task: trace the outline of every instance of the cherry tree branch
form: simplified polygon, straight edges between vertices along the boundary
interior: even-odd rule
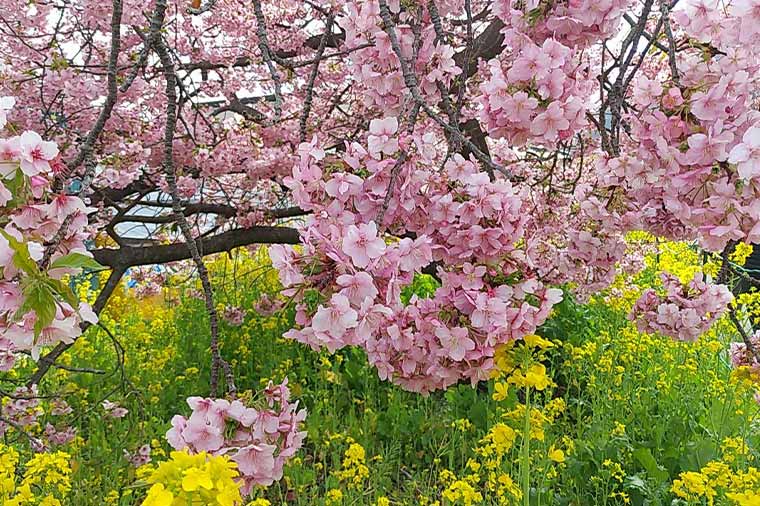
[[[150,23],[149,32],[145,38],[144,45],[139,57],[132,70],[125,79],[120,89],[122,93],[127,91],[136,78],[139,72],[146,64],[149,56],[161,29],[164,21],[167,4],[167,0],[156,0],[155,10]]]
[[[238,247],[254,244],[300,244],[300,237],[297,229],[286,227],[257,226],[245,229],[236,229],[221,233],[213,236],[195,239],[196,248],[204,256],[233,250]],[[135,266],[162,264],[190,259],[192,255],[186,243],[174,243],[176,244],[138,247],[107,248],[91,250],[93,256],[100,264],[114,268],[127,268]]]
[[[664,21],[664,29],[668,42],[668,50],[667,52],[673,81],[677,85],[679,85],[679,75],[676,58],[676,45],[669,18],[671,6],[668,0],[660,0],[661,19]]]
[[[754,347],[749,336],[741,323],[738,319],[736,313],[736,309],[733,304],[730,304],[728,310],[729,319],[731,320],[734,326],[737,330],[745,345],[748,351],[756,361],[760,362],[760,355],[758,355],[758,352]]]
[[[91,158],[94,145],[101,134],[111,114],[117,99],[117,68],[121,42],[120,37],[120,29],[122,14],[122,0],[113,0],[113,8],[111,22],[111,46],[107,69],[107,93],[105,101],[96,121],[75,157],[66,163],[67,169],[66,174],[62,174],[58,177],[62,179],[77,168],[80,164],[85,163]],[[94,172],[94,163],[91,167]]]
[[[408,156],[406,152],[402,151],[392,169],[389,184],[381,207],[375,220],[378,226],[382,226],[383,221],[393,195],[398,176]]]
[[[512,178],[511,172],[492,161],[490,157],[484,153],[469,139],[464,136],[456,124],[452,125],[440,118],[425,101],[420,92],[416,77],[403,54],[395,29],[394,23],[386,0],[379,0],[380,10],[380,15],[383,21],[383,27],[389,38],[392,48],[398,59],[406,87],[414,100],[426,114],[446,131],[460,139],[478,159],[486,166],[503,174],[508,179]]]
[[[308,81],[306,87],[306,96],[304,100],[304,106],[299,121],[299,137],[301,143],[305,142],[306,138],[307,121],[311,111],[315,83],[326,46],[327,39],[332,30],[334,19],[334,15],[330,14],[326,23],[326,28],[319,45]]]
[[[274,100],[275,116],[273,123],[279,122],[282,116],[282,102],[281,79],[279,74],[273,62],[273,54],[269,46],[266,24],[266,20],[263,13],[260,0],[253,0],[254,10],[257,22],[257,34],[259,41],[259,48],[269,71],[274,84],[275,102]]]
[[[218,316],[213,297],[213,289],[206,266],[199,251],[186,217],[183,215],[176,182],[176,170],[173,159],[174,155],[173,146],[177,117],[177,80],[172,59],[162,39],[158,37],[154,46],[162,65],[166,83],[165,92],[167,99],[163,154],[163,169],[172,200],[172,208],[193,260],[197,268],[203,289],[206,307],[210,322],[210,346],[212,358],[211,369],[211,391],[214,396],[218,395],[218,383],[220,366],[224,371],[229,393],[235,395],[236,389],[230,365],[221,357],[219,349]]]

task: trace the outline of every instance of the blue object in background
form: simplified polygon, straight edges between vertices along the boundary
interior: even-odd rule
[[[76,193],[78,193],[82,188],[82,183],[80,179],[73,179],[69,184],[67,190],[67,192],[71,194]]]

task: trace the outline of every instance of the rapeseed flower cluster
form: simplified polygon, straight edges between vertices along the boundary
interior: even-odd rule
[[[238,477],[237,464],[225,456],[210,456],[204,452],[192,455],[184,451],[173,451],[170,455],[170,460],[159,463],[157,467],[151,469],[146,481],[151,485],[142,506],[187,506],[194,505],[239,506],[243,504],[239,486],[235,479]]]
[[[0,497],[4,506],[24,506],[28,505],[53,506],[62,506],[61,500],[65,498],[71,489],[71,476],[70,455],[64,452],[42,453],[37,453],[25,464],[21,482],[17,484],[16,479],[19,469],[19,453],[13,448],[0,443]]]
[[[442,497],[451,504],[460,504],[464,506],[471,506],[474,504],[480,504],[483,500],[483,496],[478,490],[476,481],[475,486],[467,480],[454,480],[442,493]],[[477,477],[477,475],[469,475],[473,476]]]
[[[734,469],[725,459],[725,454],[723,459],[709,462],[698,471],[681,472],[679,478],[673,481],[671,489],[676,496],[690,502],[703,502],[710,506],[718,502],[724,503],[723,498],[728,499],[732,505],[743,506],[749,506],[760,503],[760,470],[751,466],[745,469]]]
[[[341,504],[343,500],[343,494],[341,490],[336,488],[334,488],[327,491],[325,499],[325,506],[335,506]]]
[[[366,463],[365,449],[359,444],[355,442],[350,442],[349,448],[345,451],[341,469],[333,473],[341,482],[345,482],[348,489],[357,489],[361,488],[364,482],[369,476],[369,470]]]
[[[16,470],[19,460],[19,453],[12,447],[0,443],[0,495],[4,500],[8,499],[10,495],[15,490],[15,476]]]
[[[566,408],[566,401],[561,397],[553,398],[552,391],[556,386],[545,364],[549,362],[549,353],[561,349],[561,342],[533,334],[526,336],[522,341],[509,343],[498,348],[496,352],[492,399],[497,401],[497,418],[474,449],[476,459],[470,461],[467,467],[473,472],[460,480],[452,479],[444,490],[443,498],[450,503],[475,504],[481,499],[505,506],[519,503],[525,498],[524,490],[531,485],[530,472],[542,474],[543,487],[549,487],[558,476],[557,468],[563,466],[575,447],[571,438],[556,436],[550,429]],[[478,495],[467,495],[471,485]]]

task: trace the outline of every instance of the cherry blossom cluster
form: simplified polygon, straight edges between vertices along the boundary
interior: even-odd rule
[[[228,325],[235,326],[241,326],[245,318],[246,312],[238,306],[230,305],[226,305],[222,312],[222,317]]]
[[[125,449],[123,451],[124,458],[130,463],[133,467],[138,468],[142,466],[151,462],[151,454],[152,450],[150,444],[144,444],[137,449],[134,453],[130,452]]]
[[[283,308],[283,302],[280,300],[271,298],[268,294],[264,293],[260,297],[258,301],[254,304],[253,308],[256,313],[261,316],[269,316],[276,313],[278,311]]]
[[[314,141],[300,145],[301,158],[292,178],[286,179],[300,206],[313,212],[301,234],[303,249],[277,245],[270,248],[270,255],[288,295],[298,300],[296,321],[301,327],[285,334],[316,349],[324,346],[331,351],[349,345],[362,346],[381,376],[414,391],[427,392],[467,379],[474,383],[489,376],[496,346],[531,333],[546,319],[552,306],[561,299],[561,291],[546,287],[532,270],[520,245],[528,219],[526,195],[505,179],[492,180],[473,161],[456,154],[439,170],[429,162],[435,150],[434,137],[419,133],[399,133],[397,117],[372,120],[366,148],[357,143],[348,146],[342,158],[328,157]],[[431,268],[442,284],[431,299],[412,298],[407,305],[401,304],[401,289],[426,268]]]
[[[64,275],[80,273],[83,259],[90,259],[84,243],[88,236],[87,231],[89,209],[80,198],[62,193],[51,193],[51,183],[61,164],[57,147],[53,142],[45,141],[36,132],[26,131],[19,135],[0,139],[0,254],[0,354],[0,370],[9,370],[15,363],[16,352],[30,352],[35,361],[39,356],[41,349],[61,342],[70,343],[81,333],[80,324],[84,321],[94,323],[98,319],[87,304],[79,303],[61,279]],[[6,125],[8,111],[15,101],[6,97],[1,100],[0,130]],[[49,268],[43,273],[37,264],[47,257]]]
[[[668,273],[663,273],[662,278],[665,294],[661,295],[651,288],[645,290],[636,302],[629,315],[629,319],[634,320],[640,332],[657,333],[683,341],[695,341],[708,330],[714,321],[724,313],[733,296],[725,285],[717,285],[704,282],[702,273],[696,273],[693,279],[686,285],[682,285],[678,278]]]
[[[599,1],[577,0],[567,2],[499,0],[493,4],[494,12],[504,23],[504,50],[488,64],[490,75],[480,87],[481,120],[487,125],[489,134],[495,138],[506,138],[514,146],[533,144],[553,146],[558,142],[567,140],[587,126],[586,112],[594,87],[589,60],[582,55],[591,43],[609,36],[617,27],[629,0],[611,0]]]
[[[121,406],[117,403],[110,401],[106,399],[101,404],[105,412],[106,416],[113,418],[122,418],[126,416],[129,411],[125,408]]]
[[[550,146],[570,138],[587,125],[584,97],[590,94],[593,85],[579,63],[577,51],[566,46],[554,39],[548,38],[540,46],[520,32],[511,31],[507,33],[509,50],[489,62],[490,77],[481,85],[480,103],[482,107],[480,118],[487,126],[489,134],[495,138],[506,138],[512,145],[521,146],[529,143]]]
[[[47,414],[39,395],[37,384],[30,387],[19,387],[15,389],[7,402],[0,407],[0,437],[4,437],[9,430],[17,430],[26,431],[30,437],[30,441],[35,451],[46,451],[53,446],[61,446],[73,440],[76,435],[77,429],[64,423],[53,424],[45,420],[45,414],[58,418],[70,414],[73,410],[64,400],[58,399],[50,400]],[[40,426],[45,423],[43,432],[35,437],[29,433]]]
[[[760,352],[760,329],[747,337],[751,346],[751,351],[745,342],[731,342],[729,349],[729,355],[731,363],[734,368],[744,367],[748,367],[755,373],[760,372],[760,363],[757,357],[757,353]]]
[[[745,43],[754,36],[755,28],[745,30],[748,11],[737,1],[728,12],[712,3],[690,2],[682,9],[672,14],[686,34],[696,40],[710,43],[714,49],[707,53],[696,45],[686,49],[678,62],[678,77],[674,79],[671,71],[655,67],[635,80],[631,100],[640,111],[627,117],[634,144],[618,157],[602,159],[598,169],[601,184],[624,194],[620,209],[630,223],[658,235],[676,239],[698,239],[704,249],[719,251],[731,241],[760,242],[760,115],[755,106],[755,91],[760,83],[760,59],[753,47]]]
[[[601,39],[610,38],[616,33],[624,10],[632,3],[628,0],[572,0],[561,2],[549,0],[498,0],[493,3],[494,12],[507,25],[529,35],[533,40],[540,41],[553,38],[569,46],[586,46]]]
[[[397,55],[392,47],[390,37],[384,30],[378,0],[359,2],[344,2],[348,15],[340,18],[339,24],[346,32],[346,46],[360,49],[353,52],[350,57],[350,69],[354,79],[363,85],[365,105],[373,105],[387,111],[399,111],[408,92]],[[419,90],[425,98],[433,101],[441,98],[439,86],[448,87],[462,71],[454,62],[454,48],[439,39],[433,26],[428,24],[416,35],[411,25],[402,23],[395,27],[403,58],[412,62],[412,67],[419,80]],[[400,12],[399,2],[387,2],[393,14]]]
[[[591,295],[607,287],[613,280],[626,256],[626,245],[623,239],[626,225],[619,214],[608,208],[606,200],[595,194],[590,184],[582,183],[569,195],[556,194],[548,198],[534,198],[531,216],[526,228],[526,258],[545,284],[570,286],[578,299],[584,301]]]
[[[127,273],[127,286],[131,289],[133,289],[136,296],[141,298],[145,298],[157,295],[161,293],[163,288],[167,283],[169,275],[168,270],[155,267],[131,267]],[[201,294],[198,298],[202,298]]]
[[[207,452],[213,455],[226,455],[236,462],[241,479],[240,484],[242,493],[247,496],[255,485],[268,486],[282,477],[284,464],[301,448],[307,433],[300,429],[306,416],[306,409],[298,409],[298,402],[291,402],[287,379],[278,385],[270,384],[262,391],[262,400],[254,405],[237,400],[214,399],[197,397],[188,397],[187,402],[193,412],[188,419],[178,414],[171,419],[172,427],[166,434],[167,441],[173,448],[194,453]]]

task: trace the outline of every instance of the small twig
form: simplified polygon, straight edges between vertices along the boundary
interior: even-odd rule
[[[729,305],[728,313],[729,317],[740,335],[747,349],[758,363],[760,363],[760,356],[758,356],[757,351],[754,347],[746,331],[739,321],[736,315],[736,311],[734,305]]]
[[[39,359],[40,362],[48,362],[51,367],[75,373],[85,373],[90,374],[101,375],[106,374],[106,371],[90,368],[81,368],[69,366],[55,362],[46,356],[44,356]],[[15,352],[30,356],[31,356],[31,353],[24,350]]]
[[[100,320],[97,325],[100,329],[104,331],[111,341],[117,357],[117,367],[111,372],[109,376],[113,376],[115,374],[117,369],[120,371],[121,381],[132,389],[135,389],[134,385],[128,380],[125,367],[126,352],[122,344],[118,340],[108,327],[106,327]]]
[[[669,50],[667,52],[673,81],[678,87],[679,83],[679,73],[677,68],[676,53],[676,45],[670,22],[669,13],[670,15],[670,6],[668,0],[661,0],[660,8],[662,17],[664,21],[664,29],[668,42],[668,46]]]
[[[663,45],[658,41],[654,40],[652,45],[665,54],[669,53],[668,52],[668,48]],[[636,21],[627,13],[623,13],[623,19],[632,27],[636,26]],[[649,40],[653,40],[652,35],[646,31],[642,31],[642,36]]]
[[[737,243],[736,241],[729,241],[729,242],[724,249],[721,254],[721,265],[718,273],[716,279],[716,284],[724,284],[728,281],[728,277],[732,271],[730,267],[730,255],[735,251]]]
[[[392,198],[397,179],[401,169],[407,158],[407,152],[402,151],[391,171],[391,176],[384,200],[381,208],[375,220],[379,227],[382,226],[385,213],[386,213]]]

